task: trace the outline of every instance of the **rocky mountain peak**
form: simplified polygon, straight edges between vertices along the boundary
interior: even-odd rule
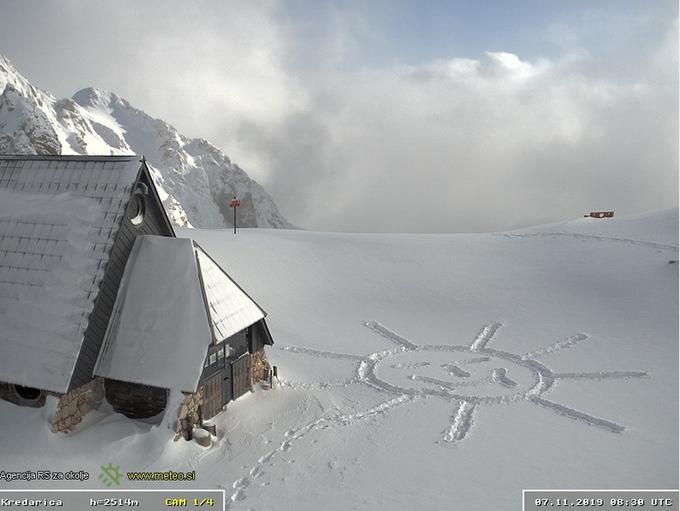
[[[234,196],[240,197],[239,226],[251,227],[289,228],[293,227],[279,212],[271,196],[219,149],[206,140],[189,138],[181,134],[169,123],[152,117],[114,93],[93,87],[81,89],[71,97],[58,100],[34,86],[4,57],[0,57],[0,153],[53,154],[143,154],[152,168],[152,174],[169,215],[177,225],[210,228],[232,227],[232,216],[227,203]]]

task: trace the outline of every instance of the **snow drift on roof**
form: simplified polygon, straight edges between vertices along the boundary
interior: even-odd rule
[[[153,236],[138,236],[127,263],[102,350],[94,372],[98,375],[119,380],[187,391],[196,391],[200,370],[212,338],[199,278],[193,246],[191,240]]]
[[[127,264],[101,354],[94,372],[98,375],[118,380],[192,392],[197,388],[203,362],[212,339],[211,326],[218,343],[264,318],[264,312],[190,239],[138,236]]]
[[[0,381],[49,390],[62,393],[67,390],[81,346],[89,315],[104,275],[104,268],[140,166],[137,157],[108,159],[97,158],[29,157],[0,157]]]

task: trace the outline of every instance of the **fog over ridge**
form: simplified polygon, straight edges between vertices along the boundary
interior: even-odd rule
[[[62,97],[90,84],[112,90],[140,108],[177,126],[186,135],[206,138],[220,147],[273,195],[282,213],[294,224],[315,230],[439,232],[490,231],[573,218],[593,209],[615,209],[618,214],[678,207],[678,104],[677,7],[654,8],[635,18],[614,12],[587,15],[599,25],[564,24],[544,27],[546,47],[528,53],[513,49],[510,36],[507,47],[486,47],[482,27],[475,55],[453,53],[442,48],[438,56],[370,61],[371,45],[379,46],[383,27],[361,9],[327,8],[327,14],[311,13],[309,21],[286,12],[295,1],[242,4],[202,1],[189,6],[180,2],[103,4],[94,12],[81,0],[42,4],[39,18],[33,6],[10,4],[0,24],[0,50],[35,83]],[[310,40],[305,22],[324,21],[325,33]],[[550,37],[559,39],[560,47],[547,47]],[[17,39],[30,26],[31,39]]]

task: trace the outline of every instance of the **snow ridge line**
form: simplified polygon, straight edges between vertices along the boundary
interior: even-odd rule
[[[574,335],[548,346],[525,354],[520,357],[523,360],[538,358],[561,350],[575,346],[575,345],[588,339],[587,335],[580,333]]]
[[[494,336],[497,331],[503,324],[496,322],[485,326],[472,343],[470,347],[471,351],[479,351],[485,348],[488,343]]]
[[[678,251],[678,247],[677,246],[653,242],[623,238],[612,237],[574,233],[546,232],[536,232],[538,233],[515,234],[504,233],[503,236],[510,238],[548,237],[554,236],[575,238],[576,239],[592,239],[604,241],[620,242],[649,247],[651,248]]]
[[[473,424],[473,413],[475,408],[474,404],[467,401],[462,401],[459,406],[453,419],[453,421],[449,429],[446,433],[443,440],[450,443],[463,440],[470,430]]]
[[[625,427],[610,421],[592,416],[565,406],[537,397],[531,397],[530,400],[537,404],[550,409],[563,416],[584,422],[589,425],[599,427],[614,433],[621,433],[626,429]]]
[[[644,371],[601,371],[599,372],[583,372],[561,373],[553,373],[553,377],[556,379],[591,379],[595,380],[610,379],[626,379],[647,377],[648,373]]]
[[[480,378],[471,380],[465,380],[458,382],[450,382],[431,377],[418,375],[409,375],[409,379],[416,381],[433,384],[445,389],[455,390],[460,387],[472,387],[487,383],[494,381],[491,377]]]
[[[419,347],[407,339],[390,330],[378,322],[374,321],[364,321],[363,325],[379,334],[389,340],[401,347],[404,350],[411,351],[415,350]]]
[[[291,380],[282,379],[278,382],[280,386],[296,390],[317,390],[333,388],[344,388],[356,382],[358,378],[355,377],[337,382],[328,382],[328,381],[313,383],[308,383]]]
[[[278,349],[298,354],[304,354],[322,358],[334,359],[363,360],[365,357],[358,355],[341,353],[319,350],[310,348],[287,345],[278,347]]]
[[[383,415],[387,412],[402,404],[413,401],[417,397],[403,394],[395,398],[381,403],[369,409],[364,411],[340,415],[333,418],[333,422],[337,422],[343,425],[350,425],[356,422],[356,421],[365,419],[375,415]]]
[[[429,362],[416,362],[414,363],[399,363],[390,365],[391,368],[404,369],[409,369],[421,367],[427,367],[431,365],[431,363]]]
[[[490,357],[474,357],[460,362],[458,363],[463,364],[475,364],[488,361],[490,360]]]

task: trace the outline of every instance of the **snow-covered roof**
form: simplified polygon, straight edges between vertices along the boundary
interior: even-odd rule
[[[217,334],[214,339],[219,342],[264,318],[264,312],[205,253],[201,248],[189,239],[148,236],[138,236],[129,257],[101,352],[94,373],[107,378],[191,392],[196,390],[209,344],[213,341],[212,328]]]
[[[192,240],[151,236],[138,236],[129,257],[101,352],[94,372],[98,375],[118,380],[189,391],[195,390],[211,338],[207,314],[200,283]]]
[[[204,251],[200,246],[196,245],[196,251],[209,309],[211,324],[216,341],[221,342],[247,327],[264,318],[266,314]]]
[[[90,313],[104,275],[105,266],[140,167],[137,156],[115,157],[66,157],[32,156],[10,157],[0,156],[0,381],[66,393],[81,346]]]

